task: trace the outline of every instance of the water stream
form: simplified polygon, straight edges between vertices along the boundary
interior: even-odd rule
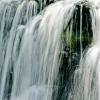
[[[100,77],[99,73],[100,67],[99,69],[100,56],[99,58],[100,50],[100,41],[99,37],[100,30],[99,25],[100,27],[100,7],[99,9],[100,4],[99,0],[90,0],[82,2],[82,0],[74,0],[58,1],[46,7],[41,11],[41,7],[36,1],[30,0],[19,0],[21,1],[13,0],[8,0],[5,2],[4,0],[0,0],[0,100],[100,100]],[[84,44],[82,39],[83,37],[83,7],[87,8],[90,14],[92,22],[91,23],[93,35],[93,38],[92,42],[87,49],[84,50]],[[61,71],[62,63],[63,54],[67,54],[65,47],[69,48],[69,59],[64,62],[68,62],[68,66],[66,65],[65,67],[70,69],[65,72],[66,74],[73,72],[73,81],[71,85],[70,84],[70,89],[67,94],[66,88],[69,86],[65,83],[63,90],[59,99],[59,89],[61,82],[64,76]],[[80,61],[78,61],[78,68],[73,68],[72,55],[73,49],[76,52],[80,53]],[[73,39],[77,46],[79,41],[79,51],[73,47]],[[79,22],[77,20],[77,13],[80,17]],[[75,34],[73,38],[73,30],[77,32]],[[79,7],[79,12],[77,12],[77,7]],[[67,78],[63,80],[68,81]],[[88,26],[88,20],[86,24]],[[79,30],[79,36],[77,35]],[[44,3],[47,1],[43,1]]]

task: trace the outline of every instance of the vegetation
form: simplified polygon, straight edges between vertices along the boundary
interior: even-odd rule
[[[83,48],[85,49],[87,45],[91,44],[91,41],[92,41],[92,36],[91,33],[88,32],[88,29],[85,26],[84,29],[82,30],[82,36],[81,36],[81,39],[80,39],[80,30],[77,31],[77,32],[74,32],[74,31],[71,33],[70,32],[68,33],[66,31],[62,31],[62,33],[61,33],[61,37],[65,38],[66,43],[67,47],[69,47],[71,52],[75,52],[76,47],[77,49],[80,48],[80,40],[82,42]],[[81,40],[82,40],[82,41]]]

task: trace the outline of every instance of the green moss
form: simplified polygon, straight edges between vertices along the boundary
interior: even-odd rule
[[[80,30],[79,30],[76,32],[72,31],[71,34],[69,31],[69,33],[66,31],[62,31],[61,36],[61,37],[65,38],[66,44],[66,46],[70,48],[70,52],[74,52],[76,48],[80,48],[80,40],[82,43],[84,49],[87,45],[91,44],[92,38],[92,34],[88,32],[87,28],[85,27],[82,31],[82,35],[80,39]]]

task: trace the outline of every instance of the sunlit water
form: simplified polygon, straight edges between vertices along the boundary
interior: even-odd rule
[[[63,49],[61,38],[61,34],[64,29],[68,26],[69,22],[72,18],[75,10],[76,8],[76,4],[77,4],[83,1],[81,0],[72,0],[60,1],[53,4],[46,8],[38,14],[39,6],[35,1],[22,1],[20,2],[13,0],[15,2],[11,2],[11,0],[7,0],[8,1],[1,0],[0,3],[0,100],[53,100],[53,95],[52,97],[55,87],[56,89],[57,84],[55,85],[54,83],[57,79],[59,77],[58,74],[61,60],[60,57],[60,53]],[[79,68],[75,71],[75,75],[74,76],[75,78],[74,83],[69,94],[68,100],[100,100],[100,84],[99,86],[100,80],[100,74],[99,76],[100,68],[99,69],[100,62],[99,64],[100,56],[99,58],[100,50],[100,30],[99,26],[100,22],[100,10],[99,6],[100,2],[98,0],[92,1],[94,0],[88,0],[90,8],[90,12],[92,20],[93,40],[90,47],[86,52],[84,58],[83,56],[82,39],[81,41],[82,29],[82,11],[80,10],[80,46],[81,53],[80,64]],[[72,31],[73,19],[69,26],[68,32],[67,36],[72,34]],[[63,95],[62,100],[66,100],[66,91]],[[55,94],[56,96],[57,94],[57,90]]]

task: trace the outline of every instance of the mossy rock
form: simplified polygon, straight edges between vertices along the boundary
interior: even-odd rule
[[[73,31],[70,33],[71,32],[67,33],[67,32],[63,30],[61,34],[61,37],[65,39],[66,42],[65,45],[70,48],[70,52],[74,52],[76,48],[80,48],[80,43],[82,43],[84,50],[86,47],[87,46],[90,44],[91,44],[92,38],[92,34],[87,31],[89,30],[85,27],[82,31],[82,35],[80,38],[80,30],[79,30],[76,32]]]

